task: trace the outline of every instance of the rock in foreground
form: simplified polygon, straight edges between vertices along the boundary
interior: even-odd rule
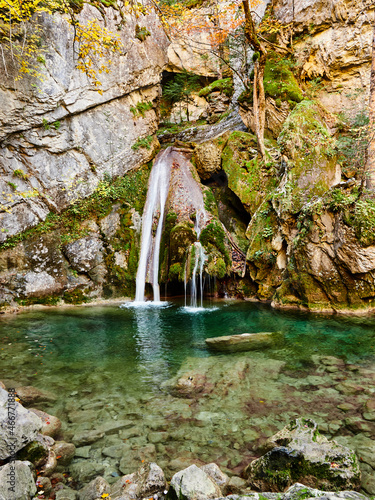
[[[0,460],[6,459],[29,443],[35,440],[39,431],[42,427],[42,422],[39,417],[25,408],[14,400],[14,396],[0,388]],[[14,416],[14,420],[8,418]]]
[[[269,439],[267,448],[272,448],[265,455],[254,461],[246,468],[244,474],[249,480],[249,486],[260,491],[282,491],[296,482],[301,482],[307,486],[321,488],[331,491],[335,490],[352,489],[357,490],[360,486],[360,471],[356,455],[348,448],[328,440],[318,432],[317,425],[313,420],[300,418],[292,422],[278,433]]]
[[[221,495],[220,489],[204,471],[195,465],[191,465],[191,466],[175,474],[172,479],[168,493],[167,498],[171,500],[205,500],[212,499]]]
[[[347,491],[329,492],[311,488],[300,483],[296,483],[283,493],[271,493],[267,492],[260,494],[253,492],[246,493],[246,495],[232,495],[218,499],[213,499],[216,500],[239,500],[263,500],[267,499],[272,500],[299,500],[315,498],[324,498],[324,500],[337,500],[341,499],[356,500],[368,500],[369,498],[357,492],[351,491]]]

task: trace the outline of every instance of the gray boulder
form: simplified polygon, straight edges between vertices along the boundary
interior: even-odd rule
[[[102,252],[103,248],[103,244],[97,236],[81,238],[64,246],[64,252],[72,267],[79,272],[88,272],[98,265],[102,263],[103,259]]]
[[[139,498],[150,497],[165,490],[166,484],[165,477],[163,471],[156,463],[150,462],[142,465],[137,472],[123,476],[112,486],[111,493],[111,498],[125,500]]]
[[[191,465],[191,466],[175,474],[172,478],[167,496],[168,499],[173,500],[204,500],[213,499],[221,495],[220,489],[204,471],[195,465]]]
[[[344,499],[351,500],[368,500],[371,498],[354,491],[345,491],[329,492],[311,488],[299,483],[295,483],[283,493],[277,493],[265,492],[259,493],[251,492],[244,495],[232,495],[215,499],[216,500],[262,500],[266,499],[273,500],[305,500],[315,498],[319,498],[322,500],[340,500]]]
[[[229,481],[229,477],[224,473],[221,470],[218,466],[218,465],[214,463],[210,463],[200,467],[211,479],[213,481],[214,481],[221,490],[224,491],[223,489],[227,485]]]
[[[55,500],[76,500],[77,498],[77,492],[71,488],[67,487],[64,486],[56,492]]]
[[[99,476],[93,480],[88,484],[81,490],[79,492],[78,496],[79,500],[95,500],[101,498],[103,494],[109,494],[110,490],[110,486],[104,478]]]
[[[0,460],[4,460],[21,449],[29,443],[36,440],[38,433],[42,426],[42,422],[40,418],[26,409],[16,401],[12,402],[8,409],[8,392],[0,387]],[[8,417],[8,410],[14,408],[14,424],[10,428]],[[12,397],[10,392],[9,398]]]
[[[360,485],[360,471],[357,458],[353,451],[333,441],[329,441],[323,436],[319,434],[316,423],[309,419],[300,418],[293,421],[278,433],[269,439],[267,446],[272,449],[263,456],[253,462],[245,469],[244,474],[248,481],[250,487],[260,491],[282,491],[296,482],[301,482],[308,486],[321,488],[329,491],[347,489],[358,489]]]
[[[36,494],[37,490],[33,476],[30,468],[31,464],[29,462],[15,461],[7,464],[0,468],[0,500],[30,500]]]

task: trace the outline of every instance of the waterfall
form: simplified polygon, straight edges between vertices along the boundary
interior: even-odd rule
[[[141,250],[136,279],[136,295],[135,302],[144,302],[145,285],[148,274],[153,287],[153,296],[154,302],[160,302],[160,290],[158,281],[159,263],[160,245],[164,219],[164,213],[166,201],[168,195],[171,169],[171,162],[166,161],[171,149],[170,147],[157,155],[149,179],[147,196],[142,219]],[[154,239],[152,233],[154,220],[159,214],[155,238]]]
[[[198,241],[192,245],[192,250],[194,247],[194,264],[191,282],[190,307],[195,309],[198,308],[198,280],[197,273],[199,269],[199,280],[200,302],[200,307],[203,308],[203,273],[204,263],[207,258],[203,247],[199,241],[201,230],[206,221],[206,213],[203,207],[201,207],[197,210],[195,223],[194,227],[197,235]],[[184,284],[185,292],[185,308],[187,303],[187,267],[185,266]]]
[[[198,286],[197,272],[199,268],[199,279],[200,301],[200,305],[199,307],[203,308],[203,271],[204,263],[206,259],[206,255],[203,247],[199,241],[194,243],[195,255],[194,266],[191,281],[191,290],[190,307],[194,308],[198,307]],[[185,305],[186,303],[186,292],[185,294]]]

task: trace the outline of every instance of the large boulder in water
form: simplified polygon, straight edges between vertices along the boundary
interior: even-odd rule
[[[300,418],[294,421],[268,440],[267,445],[270,450],[265,455],[254,461],[245,469],[244,474],[248,480],[251,487],[261,491],[282,491],[296,482],[301,482],[307,486],[321,488],[330,491],[348,489],[358,489],[360,485],[360,471],[357,458],[353,451],[333,441],[329,441],[324,436],[320,435],[315,422],[309,419]]]
[[[268,348],[274,345],[280,337],[280,334],[271,332],[262,332],[260,333],[246,333],[234,335],[210,338],[205,340],[207,347],[213,350],[227,352],[234,352],[247,351]]]

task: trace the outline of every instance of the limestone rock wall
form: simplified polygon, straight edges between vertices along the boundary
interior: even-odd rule
[[[120,35],[123,53],[112,57],[113,61],[108,74],[102,72],[99,76],[102,93],[98,93],[85,75],[76,68],[76,57],[73,47],[73,31],[67,21],[59,14],[43,16],[42,23],[46,49],[45,63],[40,63],[41,78],[37,79],[29,76],[17,81],[11,61],[7,61],[8,76],[2,71],[0,90],[0,242],[33,226],[45,219],[49,211],[60,211],[79,198],[90,196],[106,173],[114,178],[151,159],[157,140],[150,141],[157,128],[158,122],[155,102],[159,94],[161,73],[167,61],[166,54],[168,42],[155,14],[140,15],[140,20],[129,14],[118,32],[116,23],[119,21],[116,10],[106,9],[107,27]],[[100,21],[100,13],[86,3],[80,15],[80,21],[84,23],[89,19],[96,18]],[[134,116],[129,109],[140,103],[154,103],[143,115]],[[141,22],[151,34],[143,41],[137,39],[135,28]],[[131,148],[140,138],[150,138],[148,147]]]
[[[325,78],[325,87],[320,93],[320,99],[329,111],[338,112],[343,111],[355,113],[359,106],[363,108],[368,99],[369,85],[369,74],[371,62],[371,47],[374,13],[374,4],[369,0],[339,0],[335,1],[315,0],[275,0],[273,5],[276,17],[284,24],[291,23],[293,34],[293,46],[302,78],[310,80],[320,77]]]

